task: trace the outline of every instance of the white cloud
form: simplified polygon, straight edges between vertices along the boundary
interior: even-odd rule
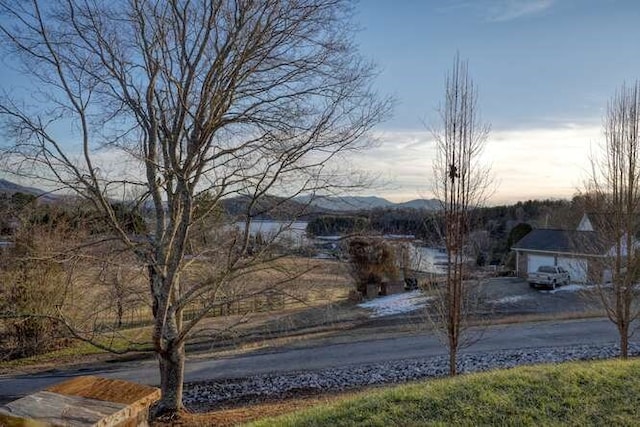
[[[461,9],[467,9],[478,15],[483,19],[490,22],[505,22],[531,15],[539,14],[551,8],[554,4],[556,0],[477,0],[472,1],[463,0],[451,3],[438,9],[447,12],[456,12]]]
[[[109,195],[115,197],[134,197],[141,191],[141,187],[135,184],[145,178],[143,164],[134,157],[119,150],[113,149],[103,149],[92,152],[91,157],[92,165],[98,178],[104,182],[111,182],[108,189]],[[25,168],[20,174],[7,174],[2,177],[22,185],[37,188],[45,192],[70,193],[69,189],[60,184],[56,174],[60,174],[63,178],[73,182],[74,176],[64,174],[66,169],[61,165],[54,171],[44,166],[34,169]],[[88,175],[86,161],[82,153],[70,149],[66,154],[69,161],[83,174]],[[16,157],[16,162],[21,161]]]
[[[536,198],[569,198],[580,188],[588,174],[590,155],[593,147],[602,136],[599,126],[587,125],[583,126],[568,125],[554,129],[505,130],[491,132],[482,160],[490,166],[496,182],[496,189],[489,203],[497,204]],[[432,165],[435,155],[435,145],[430,131],[382,131],[376,135],[380,142],[379,146],[368,150],[358,155],[353,161],[359,167],[379,173],[390,180],[390,185],[373,192],[391,200],[400,201],[423,197],[432,197]]]
[[[498,0],[492,2],[487,9],[487,19],[492,22],[504,22],[520,18],[529,15],[540,13],[550,8],[553,4],[555,0]]]
[[[601,127],[591,124],[566,124],[562,127],[525,129],[495,130],[490,133],[482,161],[490,166],[495,179],[496,189],[489,201],[490,204],[510,203],[520,200],[548,198],[569,198],[579,190],[589,174],[589,159],[592,151],[597,151],[596,145],[602,138]],[[428,130],[411,131],[380,130],[374,136],[378,143],[370,148],[356,153],[348,158],[355,168],[369,171],[380,176],[383,185],[367,189],[364,193],[381,196],[393,201],[405,201],[418,198],[433,198],[432,187],[433,176],[432,163],[436,154],[433,137]],[[94,160],[105,178],[126,178],[132,181],[144,176],[140,165],[132,159],[128,160],[119,152],[106,150],[96,153]],[[22,181],[19,183],[48,189],[39,182]]]

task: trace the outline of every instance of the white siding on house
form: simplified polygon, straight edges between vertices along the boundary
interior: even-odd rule
[[[587,282],[587,278],[588,266],[587,261],[583,259],[564,257],[559,257],[557,260],[557,265],[566,269],[570,273],[571,282],[576,282],[583,283]]]
[[[537,271],[538,267],[545,265],[549,265],[551,266],[555,265],[555,256],[541,255],[527,254],[527,273],[529,273]]]

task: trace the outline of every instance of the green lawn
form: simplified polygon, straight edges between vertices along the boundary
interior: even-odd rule
[[[67,363],[82,361],[82,357],[100,354],[111,354],[86,342],[76,340],[67,347],[60,349],[29,357],[5,361],[0,361],[0,373],[9,373],[14,369],[27,367],[37,365],[45,365],[54,363],[60,365]],[[151,328],[147,327],[127,330],[120,332],[117,337],[100,337],[100,343],[111,348],[115,351],[122,351],[128,348],[138,351],[145,352],[149,352],[153,349],[150,343]]]
[[[640,360],[615,361],[587,362],[525,367],[423,382],[381,389],[329,405],[322,405],[276,418],[262,420],[250,425],[257,426],[401,426],[434,425],[438,426],[461,425],[475,426],[480,425],[545,426],[553,425],[640,426]]]

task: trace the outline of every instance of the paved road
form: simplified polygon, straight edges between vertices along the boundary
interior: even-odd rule
[[[213,359],[191,359],[186,363],[185,381],[191,381],[241,377],[266,373],[311,370],[354,364],[358,365],[389,360],[411,359],[444,355],[447,351],[433,335],[419,335],[301,348],[282,348],[277,351],[249,353],[234,357]],[[590,344],[613,344],[617,342],[617,334],[613,325],[606,319],[541,322],[491,327],[485,331],[483,338],[465,351],[470,353],[522,348]],[[160,383],[155,361],[146,361],[116,363],[109,367],[78,369],[70,371],[56,371],[24,376],[0,376],[0,403],[9,401],[61,381],[71,376],[84,375],[97,375],[134,381],[154,385]]]

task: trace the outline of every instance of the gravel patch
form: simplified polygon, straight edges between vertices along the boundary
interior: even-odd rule
[[[442,377],[448,373],[448,356],[441,356],[432,358],[391,361],[373,364],[323,369],[316,371],[261,375],[245,378],[196,382],[185,384],[183,399],[185,404],[194,410],[205,411],[223,406],[245,402],[260,401],[313,393],[340,391],[372,385],[400,383],[420,379]],[[586,346],[534,348],[489,352],[460,354],[458,362],[459,373],[467,373],[509,368],[524,365],[543,363],[556,363],[570,361],[607,359],[619,356],[618,346]],[[640,356],[640,345],[630,345],[629,356]]]

